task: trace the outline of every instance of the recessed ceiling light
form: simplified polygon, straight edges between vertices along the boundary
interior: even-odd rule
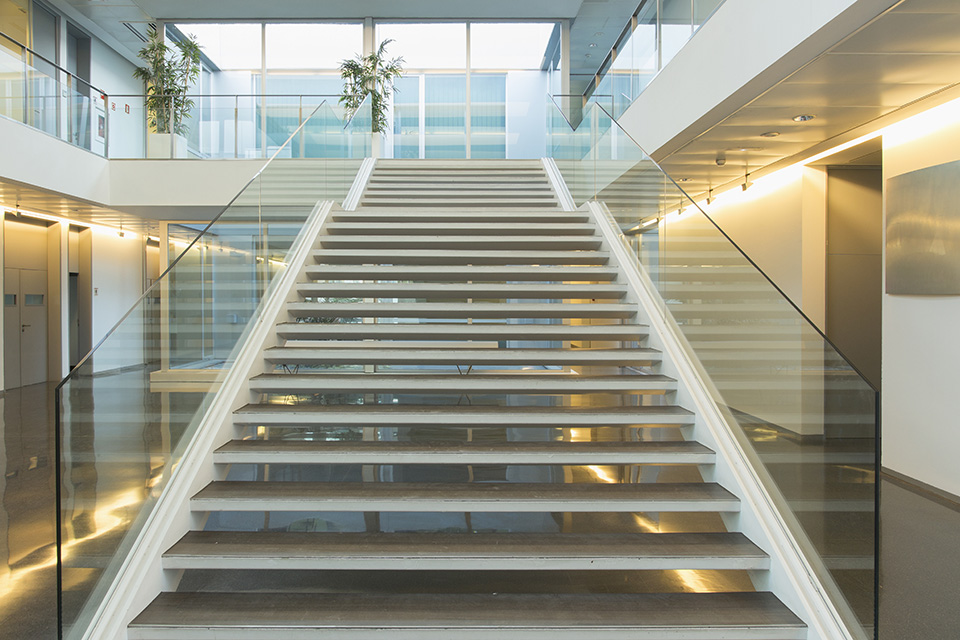
[[[597,47],[597,44],[595,43],[589,43],[589,47],[592,48],[593,48]]]
[[[586,53],[585,56],[586,58],[590,58],[592,57],[590,53]]]
[[[594,36],[603,36],[604,34],[604,32],[595,32]]]
[[[806,122],[814,119],[817,116],[810,114],[801,114],[793,117],[792,120],[795,122]]]
[[[777,131],[769,131],[761,134],[760,133],[761,137],[770,138],[778,137],[781,133]]]
[[[693,179],[689,177],[681,177],[683,178],[678,178],[677,182],[689,182]]]

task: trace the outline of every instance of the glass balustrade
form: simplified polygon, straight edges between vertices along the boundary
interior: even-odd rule
[[[793,536],[854,637],[874,637],[877,598],[876,541],[877,528],[878,392],[697,204],[657,166],[618,124],[603,104],[586,104],[577,127],[571,127],[562,104],[551,103],[550,150],[578,207],[591,200],[603,204],[661,305],[657,311],[667,320],[702,377]]]
[[[257,175],[211,223],[205,226],[169,223],[158,237],[163,274],[57,388],[57,485],[59,505],[58,574],[62,632],[65,638],[82,637],[155,505],[213,397],[260,314],[260,305],[287,264],[288,254],[305,221],[320,201],[343,201],[362,162],[371,150],[369,103],[365,103],[345,125],[328,101],[308,111],[299,126],[293,127]],[[320,134],[331,157],[299,159],[290,149]],[[122,241],[136,242],[136,235],[128,232]]]
[[[103,155],[105,148],[107,119],[106,110],[106,96],[98,89],[6,36],[0,33],[0,97],[0,115],[27,125],[68,142],[78,147]]]

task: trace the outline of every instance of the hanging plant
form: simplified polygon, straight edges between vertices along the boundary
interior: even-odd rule
[[[186,136],[189,129],[185,122],[189,117],[195,102],[186,96],[189,89],[197,80],[200,72],[201,47],[191,35],[173,42],[174,48],[167,46],[161,33],[154,29],[150,33],[150,40],[137,54],[147,65],[134,70],[134,77],[145,82],[146,107],[149,127],[158,133],[174,133]]]
[[[403,57],[386,59],[386,46],[394,40],[388,39],[381,42],[374,53],[364,56],[358,54],[354,59],[343,60],[340,66],[342,78],[345,82],[339,102],[345,105],[348,117],[352,117],[360,107],[364,99],[369,95],[372,118],[372,131],[378,134],[387,130],[387,105],[394,89],[393,84],[395,80],[402,77]]]

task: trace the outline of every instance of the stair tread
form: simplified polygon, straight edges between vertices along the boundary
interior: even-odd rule
[[[279,424],[393,424],[441,424],[447,422],[453,425],[497,425],[516,424],[525,426],[586,425],[600,426],[644,424],[650,423],[691,424],[694,413],[676,406],[604,407],[551,407],[408,405],[389,404],[379,405],[325,405],[249,404],[234,412],[234,422],[240,424],[274,425]]]
[[[392,280],[452,281],[559,281],[589,282],[602,280],[607,281],[615,279],[618,273],[615,269],[600,267],[575,267],[551,266],[521,267],[475,266],[465,267],[449,266],[443,267],[433,266],[315,265],[309,265],[304,272],[311,279]]]
[[[518,251],[496,250],[473,251],[461,250],[433,250],[399,249],[373,251],[352,249],[322,249],[314,252],[313,256],[317,263],[335,264],[344,262],[370,264],[416,264],[493,265],[536,265],[540,264],[563,265],[606,264],[609,259],[609,253],[602,251],[585,250],[575,251],[554,251],[536,250]]]
[[[627,392],[654,389],[672,390],[676,388],[676,379],[660,375],[632,375],[592,376],[561,374],[534,374],[528,373],[509,375],[472,374],[467,376],[439,374],[400,374],[366,373],[338,374],[320,372],[303,374],[278,373],[262,374],[251,379],[251,388],[260,391],[273,390],[277,391],[310,389],[328,392],[342,390],[388,393],[437,393],[466,391],[492,393],[570,393]]]
[[[535,557],[544,558],[629,558],[698,557],[765,558],[766,554],[741,533],[470,533],[322,533],[190,531],[165,553],[165,557],[192,556],[276,557],[284,559],[349,556],[376,558],[407,556],[419,558],[471,556],[475,558]]]
[[[325,363],[346,364],[379,363],[435,365],[504,364],[533,365],[578,365],[587,366],[592,364],[613,366],[644,365],[661,361],[661,352],[650,349],[532,349],[466,348],[462,349],[436,348],[423,349],[421,345],[404,348],[394,346],[386,347],[378,344],[370,347],[274,347],[264,351],[266,361],[290,364]]]
[[[764,629],[779,629],[796,633],[777,638],[807,638],[804,623],[770,592],[746,593],[592,594],[403,594],[207,593],[162,593],[130,623],[130,631],[198,627],[212,631],[275,627],[277,633],[305,628],[350,629],[380,630],[386,635],[404,630],[434,631],[444,635],[452,632],[485,630],[489,633],[571,629],[575,635],[599,629],[616,629],[621,632],[646,629],[653,631],[703,627],[727,630],[728,637],[748,638]]]
[[[612,442],[569,442],[559,441],[537,442],[461,442],[439,441],[416,442],[410,441],[363,441],[359,442],[339,441],[324,442],[288,440],[232,440],[216,450],[216,454],[255,454],[268,452],[309,455],[318,452],[340,455],[375,453],[420,453],[438,454],[460,453],[479,455],[542,454],[548,457],[546,461],[557,465],[556,458],[568,455],[581,457],[608,454],[655,454],[663,457],[680,454],[700,454],[711,456],[714,452],[700,443],[692,441]]]
[[[621,511],[739,511],[740,503],[737,497],[716,483],[652,483],[630,484],[594,483],[509,483],[501,482],[475,483],[381,482],[218,481],[210,483],[191,498],[194,509],[255,511],[270,510],[325,510],[361,511],[368,510],[401,512],[432,511],[453,511],[514,512],[518,510],[574,512]]]
[[[405,323],[283,323],[278,325],[278,333],[285,338],[316,336],[340,336],[352,338],[374,338],[386,335],[421,339],[431,337],[439,339],[495,339],[506,340],[529,339],[571,340],[586,340],[593,338],[600,340],[634,340],[647,336],[649,329],[644,325],[578,325],[556,324],[475,324],[460,323],[454,324],[426,323],[421,324]]]
[[[487,284],[483,283],[329,283],[309,282],[297,285],[297,291],[302,295],[314,297],[337,297],[414,298],[426,295],[457,299],[484,297],[497,297],[535,299],[558,298],[594,299],[623,298],[627,292],[626,285],[600,284],[534,283],[530,284],[502,283]]]
[[[398,302],[340,303],[299,302],[288,304],[286,308],[289,313],[303,317],[395,317],[447,319],[456,317],[471,318],[631,318],[637,314],[637,305],[622,303],[509,303],[445,302],[402,303]]]

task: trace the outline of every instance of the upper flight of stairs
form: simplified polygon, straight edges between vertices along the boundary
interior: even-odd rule
[[[162,593],[129,625],[129,638],[456,638],[807,639],[806,626],[773,595],[753,588],[771,561],[761,549],[732,527],[741,506],[735,494],[702,476],[716,461],[714,451],[690,438],[695,414],[674,403],[678,382],[660,373],[662,354],[646,346],[648,329],[588,213],[560,211],[538,162],[379,162],[358,211],[333,212],[277,329],[280,345],[265,351],[266,372],[250,378],[252,401],[234,414],[235,438],[215,451],[222,479],[205,486],[190,502],[198,525],[163,555],[163,568],[184,573],[175,592]]]

